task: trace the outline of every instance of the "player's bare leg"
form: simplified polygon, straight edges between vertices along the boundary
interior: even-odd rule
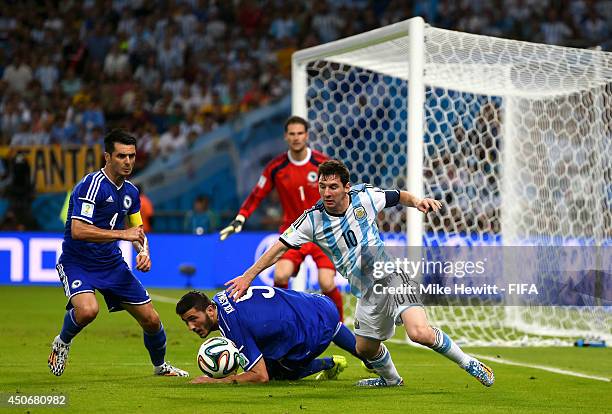
[[[59,335],[54,338],[51,351],[48,360],[48,365],[52,373],[57,376],[62,375],[66,365],[72,339],[87,325],[95,319],[99,310],[98,304],[94,294],[90,292],[84,292],[73,296],[70,300],[73,308],[66,312],[62,329]]]
[[[401,315],[402,321],[409,337],[412,341],[428,347],[441,354],[453,361],[484,385],[488,387],[494,383],[495,378],[492,370],[487,366],[476,359],[463,352],[459,346],[443,332],[439,328],[431,327],[428,322],[424,309],[420,306],[413,306],[404,311]]]
[[[336,306],[338,310],[340,318],[340,321],[343,321],[343,304],[342,297],[339,290],[336,285],[334,280],[336,272],[335,269],[323,268],[318,268],[318,279],[321,292],[332,300]]]
[[[177,368],[165,361],[166,341],[166,335],[158,314],[154,308],[151,302],[140,305],[133,305],[123,304],[123,307],[133,316],[143,329],[144,339],[144,343],[150,355],[151,360],[154,366],[154,375],[185,377],[189,376],[188,372]]]
[[[385,345],[381,341],[356,335],[356,349],[358,354],[367,360],[373,370],[380,375],[380,378],[372,378],[360,380],[355,384],[358,386],[375,387],[396,386],[403,386],[403,380],[399,375],[394,365],[389,352]]]
[[[281,259],[275,264],[274,275],[274,287],[277,287],[287,289],[290,277],[294,274],[295,268],[294,263],[290,260],[285,259]]]

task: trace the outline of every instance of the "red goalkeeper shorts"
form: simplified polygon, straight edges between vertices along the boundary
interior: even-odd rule
[[[290,249],[283,254],[280,259],[290,260],[294,265],[294,276],[296,275],[301,264],[308,255],[311,256],[319,269],[324,268],[335,270],[334,264],[316,244],[311,242],[303,245],[298,249]]]

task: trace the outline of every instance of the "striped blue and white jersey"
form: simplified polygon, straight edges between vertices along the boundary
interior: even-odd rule
[[[91,173],[84,177],[74,188],[70,198],[62,248],[62,255],[60,260],[81,264],[89,269],[101,269],[113,267],[124,260],[117,242],[96,243],[73,239],[71,232],[71,221],[75,219],[83,221],[102,229],[123,229],[126,216],[134,214],[140,211],[140,205],[139,192],[133,184],[126,180],[121,186],[117,187],[105,174],[103,170]]]
[[[370,270],[374,261],[380,260],[384,252],[384,244],[380,236],[377,224],[377,215],[383,208],[396,205],[399,201],[399,190],[383,190],[367,184],[357,184],[352,187],[349,193],[350,202],[348,208],[343,214],[337,215],[327,212],[321,200],[310,209],[305,211],[280,237],[280,241],[290,248],[298,248],[303,244],[311,241],[317,244],[333,262],[340,274],[349,280],[351,287],[351,292],[358,297],[374,284],[374,278]]]

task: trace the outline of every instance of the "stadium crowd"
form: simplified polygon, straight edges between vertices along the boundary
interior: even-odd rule
[[[0,22],[0,145],[98,144],[109,128],[120,126],[133,132],[140,141],[135,173],[145,167],[150,159],[189,149],[200,135],[244,113],[290,94],[291,53],[299,49],[327,42],[420,15],[429,23],[438,27],[502,37],[578,47],[600,46],[609,51],[612,47],[609,30],[612,13],[605,1],[583,0],[461,0],[393,0],[379,1],[361,0],[279,1],[238,0],[230,1],[200,0],[149,1],[145,0],[31,1],[5,1]],[[0,170],[3,181],[10,180],[11,160],[3,160]]]

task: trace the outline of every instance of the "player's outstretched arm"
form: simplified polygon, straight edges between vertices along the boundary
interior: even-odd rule
[[[145,239],[144,230],[140,227],[134,227],[123,230],[112,230],[102,229],[78,219],[71,219],[71,235],[73,239],[97,243],[102,243],[121,240],[144,243]]]
[[[225,283],[226,289],[228,293],[234,300],[239,298],[244,295],[244,294],[256,276],[264,270],[276,263],[279,259],[289,248],[279,240],[274,245],[265,252],[244,274],[233,279]]]
[[[239,374],[234,374],[224,378],[215,379],[205,376],[198,377],[190,382],[196,384],[209,383],[265,383],[269,381],[269,378],[264,360],[261,358],[250,370]]]
[[[243,226],[246,219],[244,215],[238,214],[235,218],[227,227],[223,228],[220,232],[220,240],[223,241],[229,236],[233,234],[241,232]]]
[[[424,213],[431,211],[436,211],[440,209],[442,205],[440,201],[430,198],[426,198],[420,199],[411,193],[407,191],[400,191],[400,198],[399,202],[403,205],[409,207],[413,207]]]

